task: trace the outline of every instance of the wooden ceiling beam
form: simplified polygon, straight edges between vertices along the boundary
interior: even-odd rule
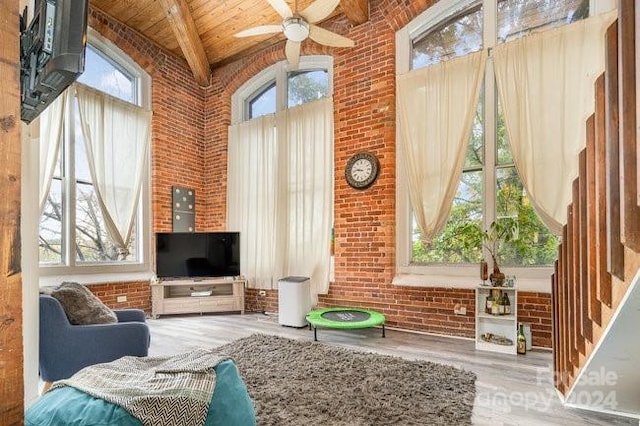
[[[168,19],[174,34],[198,84],[205,87],[210,85],[211,72],[206,53],[196,27],[195,23],[188,5],[185,0],[159,0],[159,3]]]
[[[343,12],[349,20],[353,25],[358,25],[367,22],[369,19],[369,0],[340,0],[340,5]]]

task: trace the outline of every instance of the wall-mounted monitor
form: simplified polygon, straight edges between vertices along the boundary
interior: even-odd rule
[[[31,22],[27,24],[27,8],[20,18],[21,25],[20,50],[21,117],[22,121],[29,123],[34,119],[70,85],[75,81],[84,70],[85,50],[87,39],[87,26],[88,0],[35,0],[34,14]]]

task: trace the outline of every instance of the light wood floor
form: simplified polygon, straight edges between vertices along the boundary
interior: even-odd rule
[[[550,351],[534,350],[523,356],[497,354],[475,350],[473,341],[468,340],[419,334],[387,329],[386,338],[382,338],[380,329],[344,330],[318,330],[318,339],[322,343],[364,351],[447,364],[475,372],[477,376],[473,418],[474,424],[491,426],[508,425],[539,426],[554,425],[572,426],[593,425],[638,425],[638,420],[563,407],[551,383],[552,355]],[[277,315],[251,314],[233,315],[202,315],[164,316],[155,320],[148,320],[152,335],[150,355],[168,355],[199,347],[215,347],[255,333],[272,334],[296,339],[313,340],[313,332],[305,328],[298,329],[279,325]]]

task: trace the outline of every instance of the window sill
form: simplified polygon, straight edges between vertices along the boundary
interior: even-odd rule
[[[393,278],[392,285],[399,286],[433,288],[470,289],[475,288],[482,283],[477,276],[457,276],[446,274],[428,274],[406,273],[400,273]],[[523,277],[516,274],[516,289],[520,291],[525,291],[547,293],[551,293],[551,279],[550,275],[546,277],[534,276],[536,277]],[[508,276],[510,273],[505,272]]]
[[[72,282],[77,282],[83,285],[113,283],[120,283],[138,281],[148,281],[152,279],[154,275],[152,272],[147,271],[145,272],[122,272],[100,273],[76,274],[42,275],[39,277],[39,286],[44,287],[59,286],[63,281]]]

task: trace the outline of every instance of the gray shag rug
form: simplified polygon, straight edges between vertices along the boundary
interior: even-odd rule
[[[256,334],[220,347],[219,352],[229,355],[234,359],[254,401],[259,425],[470,425],[475,395],[475,373],[425,361],[411,361],[396,357],[360,352],[329,346],[321,342],[301,341],[268,335]]]

